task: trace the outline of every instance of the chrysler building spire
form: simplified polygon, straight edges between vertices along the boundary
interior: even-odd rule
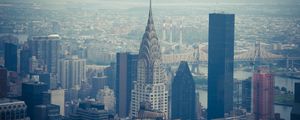
[[[148,21],[148,25],[151,24],[155,24],[153,23],[152,12],[152,0],[150,0],[150,5],[149,12]]]
[[[148,20],[144,35],[143,36],[142,41],[140,47],[139,54],[139,58],[142,59],[142,58],[146,60],[150,66],[151,65],[157,60],[160,60],[161,62],[161,57],[160,48],[157,35],[155,29],[154,23],[152,15],[152,4],[151,0],[150,0],[150,4]]]

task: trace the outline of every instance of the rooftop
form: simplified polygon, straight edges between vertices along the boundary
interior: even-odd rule
[[[24,103],[24,101],[22,101],[14,99],[4,98],[0,98],[0,105],[6,104],[17,103]]]

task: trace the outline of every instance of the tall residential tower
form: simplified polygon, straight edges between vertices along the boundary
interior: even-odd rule
[[[274,118],[274,108],[273,104],[274,98],[274,78],[272,74],[271,75],[269,66],[265,66],[261,65],[256,67],[254,72],[252,84],[253,84],[253,100],[252,98],[253,106],[253,111],[256,120],[269,120]]]

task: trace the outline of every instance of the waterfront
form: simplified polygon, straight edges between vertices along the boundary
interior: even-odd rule
[[[286,77],[275,76],[275,86],[281,87],[285,87],[288,91],[294,92],[294,83],[299,82],[300,82],[300,80],[296,79],[294,79]],[[275,113],[280,113],[282,118],[286,120],[290,120],[290,113],[292,109],[292,107],[291,106],[279,105],[275,105],[274,103],[274,107]],[[199,95],[199,100],[201,104],[204,108],[207,108],[207,92],[206,90],[198,89],[197,91]],[[251,72],[241,71],[235,71],[234,76],[235,79],[240,80],[244,80],[252,76],[252,74]]]

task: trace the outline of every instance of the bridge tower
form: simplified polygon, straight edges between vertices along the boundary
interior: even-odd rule
[[[254,66],[260,65],[262,60],[261,55],[261,46],[260,41],[258,41],[256,42],[254,48],[255,46],[255,52],[254,50],[255,54],[255,57],[253,59]]]
[[[194,62],[190,65],[192,66],[191,69],[192,67],[192,72],[195,73],[199,73],[200,71],[199,64],[200,66],[200,57],[199,46],[197,45],[194,46],[193,58],[195,58],[195,62]]]

